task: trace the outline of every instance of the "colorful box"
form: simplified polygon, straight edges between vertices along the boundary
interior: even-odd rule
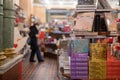
[[[106,60],[107,58],[106,54],[107,56],[107,44],[101,43],[91,43],[90,46],[90,53],[92,57],[92,60]]]
[[[97,80],[100,79],[98,80],[102,79],[102,80],[106,79],[106,61],[97,60],[95,61],[89,61],[89,80]]]
[[[115,79],[120,80],[120,61],[118,60],[113,61],[109,62],[111,61],[107,61],[107,68],[106,69],[107,71],[106,76],[107,74],[107,79],[112,79],[117,80]]]
[[[75,54],[75,53],[71,55],[71,66],[70,64],[71,72],[71,79],[83,79],[88,80],[88,55],[84,54],[85,53]]]
[[[89,40],[87,39],[74,39],[76,40],[71,40],[70,42],[70,46],[69,44],[70,48],[71,51],[70,52],[78,54],[76,53],[80,54],[81,53],[88,53],[89,51]]]

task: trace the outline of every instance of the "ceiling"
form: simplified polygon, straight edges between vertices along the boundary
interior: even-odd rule
[[[47,5],[76,5],[77,4],[77,0],[41,0],[41,3]]]
[[[42,5],[47,7],[48,8],[68,8],[66,7],[72,8],[76,8],[76,7],[78,0],[34,0],[34,3],[38,3]],[[118,3],[119,0],[107,0],[112,7],[112,8],[117,7],[115,6],[119,4],[119,1]]]
[[[120,10],[119,1],[120,0],[107,0],[113,9],[114,8],[119,8]]]
[[[67,8],[67,7],[71,8],[75,8],[77,4],[77,1],[79,0],[34,0],[34,3],[40,3],[42,5],[46,6],[48,8]]]

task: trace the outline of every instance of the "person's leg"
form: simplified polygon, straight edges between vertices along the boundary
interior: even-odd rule
[[[40,62],[44,62],[43,61],[40,50],[39,51],[39,47],[36,51],[38,61]]]
[[[32,49],[30,57],[30,62],[35,62],[34,58],[35,54],[35,50],[33,49]]]

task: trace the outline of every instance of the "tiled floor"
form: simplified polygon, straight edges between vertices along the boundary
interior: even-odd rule
[[[23,80],[57,80],[57,64],[56,66],[57,62],[55,59],[47,58],[44,59],[45,61],[41,63],[39,63],[38,64],[37,59],[35,63],[30,63],[29,60],[29,54],[24,58],[23,63]]]

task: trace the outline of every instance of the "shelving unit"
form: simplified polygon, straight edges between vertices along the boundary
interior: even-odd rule
[[[49,42],[45,42],[45,46],[46,50],[44,53],[45,53],[45,56],[57,58],[57,53],[55,51],[58,49],[57,44],[58,43]],[[63,38],[63,34],[65,37],[69,37],[70,35],[70,33],[66,32],[52,32],[48,34],[53,38],[57,39],[58,40]]]

